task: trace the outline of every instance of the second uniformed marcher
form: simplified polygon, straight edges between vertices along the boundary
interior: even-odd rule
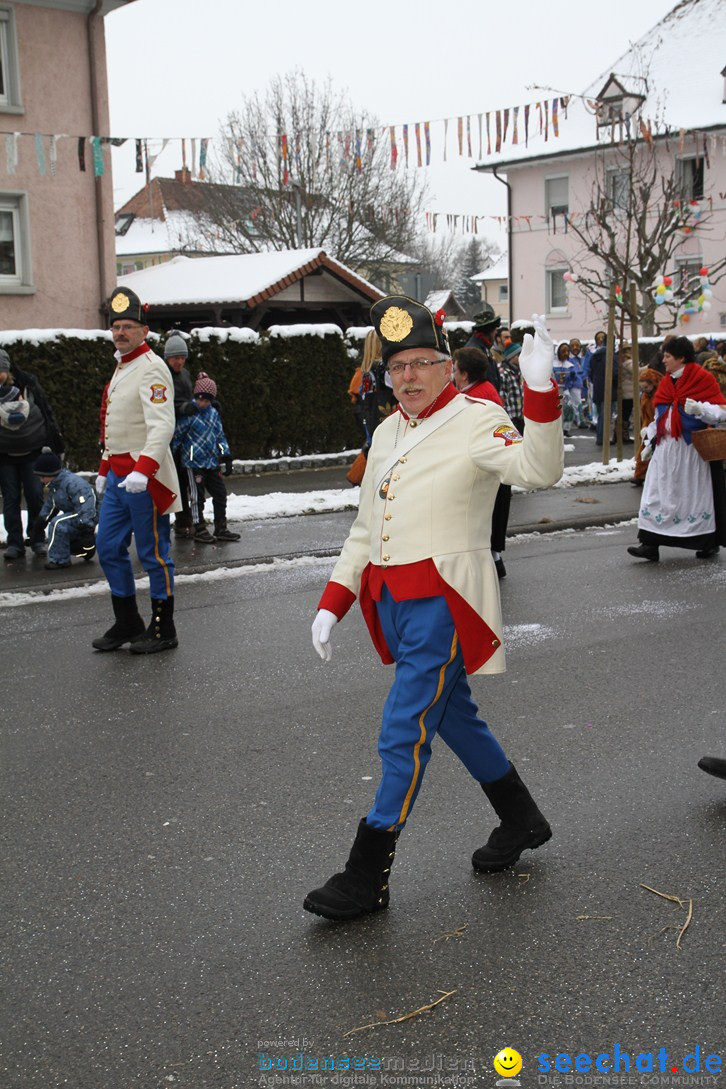
[[[170,512],[181,509],[178,480],[170,448],[175,422],[173,386],[168,366],[145,343],[149,329],[144,308],[133,291],[123,288],[115,290],[110,301],[110,323],[116,350],[117,367],[104,393],[103,418],[103,451],[96,484],[96,492],[103,495],[97,537],[98,557],[111,589],[115,623],[104,635],[93,641],[93,647],[101,651],[114,651],[128,642],[133,653],[146,654],[177,647],[178,641],[174,621],[174,567],[170,550]],[[128,548],[133,535],[139,559],[150,579],[152,617],[147,629],[137,608],[133,570]]]
[[[371,313],[399,406],[375,431],[361,488],[359,512],[322,597],[312,631],[315,650],[329,659],[331,631],[358,597],[371,637],[384,663],[395,663],[395,678],[384,709],[378,747],[383,773],[372,807],[360,823],[345,869],[308,894],[303,907],[323,917],[342,921],[389,906],[388,880],[398,837],[411,813],[437,732],[482,787],[501,822],[471,860],[476,871],[494,872],[512,865],[526,848],[536,848],[551,838],[550,826],[486,723],[477,715],[466,673],[499,673],[505,669],[498,581],[490,547],[492,510],[500,482],[530,488],[552,486],[563,473],[563,442],[557,388],[552,379],[552,342],[539,318],[536,337],[528,336],[521,357],[527,427],[523,438],[500,405],[459,394],[451,383],[452,362],[442,316],[406,297],[392,296],[374,303]]]

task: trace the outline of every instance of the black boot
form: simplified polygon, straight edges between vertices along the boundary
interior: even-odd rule
[[[718,544],[709,548],[696,551],[696,557],[700,559],[708,559],[717,557],[719,555],[720,547]]]
[[[726,759],[714,757],[704,756],[698,762],[698,767],[702,770],[712,775],[722,779],[726,779]]]
[[[163,599],[152,599],[152,618],[146,631],[137,638],[133,640],[130,646],[130,651],[135,654],[150,654],[177,647],[178,643],[177,634],[173,620],[174,602],[174,596]]]
[[[480,784],[502,822],[491,834],[486,845],[477,850],[472,857],[472,863],[475,869],[481,872],[497,872],[507,868],[518,860],[523,850],[536,848],[551,838],[552,832],[549,824],[539,810],[513,765],[510,764],[509,772],[496,781]]]
[[[112,651],[118,649],[126,643],[142,634],[145,630],[143,620],[139,614],[135,595],[124,597],[112,595],[112,604],[116,622],[103,636],[93,640],[92,645],[95,649],[102,651]]]
[[[386,908],[389,903],[388,877],[393,863],[398,832],[373,829],[362,818],[344,872],[333,875],[322,887],[309,892],[303,904],[305,910],[332,920],[348,920]]]
[[[225,541],[230,542],[239,541],[241,538],[241,534],[230,531],[225,520],[225,522],[214,523],[214,536],[216,540],[224,542]]]
[[[659,548],[655,545],[641,544],[637,546],[628,547],[627,552],[631,555],[637,558],[642,558],[654,562],[659,562]]]

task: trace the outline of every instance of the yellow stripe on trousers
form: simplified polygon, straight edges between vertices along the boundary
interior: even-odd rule
[[[414,747],[413,755],[414,767],[413,776],[403,804],[401,812],[397,821],[388,831],[392,831],[406,820],[415,788],[421,771],[419,754],[420,748],[426,738],[425,718],[428,713],[436,704],[440,698],[443,690],[446,670],[456,656],[458,645],[458,634],[455,630],[453,637],[448,661],[440,667],[437,689],[434,698],[419,717],[420,736]]]
[[[171,597],[171,581],[168,567],[161,557],[159,550],[159,541],[157,525],[157,520],[158,512],[155,504],[153,504],[153,523],[154,545],[154,551],[155,557],[162,568],[164,573],[167,597]]]

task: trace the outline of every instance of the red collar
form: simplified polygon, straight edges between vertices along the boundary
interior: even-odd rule
[[[120,363],[124,364],[128,363],[149,351],[150,350],[148,345],[145,341],[135,349],[128,353],[120,356]]]
[[[456,397],[461,396],[452,383],[447,383],[441,393],[418,415],[417,419],[420,420],[430,416],[443,407]],[[410,418],[399,403],[398,410],[407,422]]]

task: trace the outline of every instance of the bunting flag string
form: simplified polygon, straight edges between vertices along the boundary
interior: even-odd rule
[[[449,162],[449,122],[456,121],[456,158],[473,158],[478,131],[478,158],[506,154],[505,147],[523,144],[529,149],[530,136],[546,142],[561,137],[571,96],[567,95],[479,113],[394,125],[325,132],[323,152],[329,166],[332,140],[336,140],[341,167],[363,174],[375,160],[378,138],[388,138],[390,169],[430,167],[435,148],[439,161]],[[290,134],[284,133],[265,137],[242,150],[243,138],[181,137],[119,137],[0,131],[5,138],[5,170],[8,178],[17,173],[23,139],[32,141],[38,176],[54,178],[67,161],[60,153],[62,139],[77,140],[77,170],[86,172],[86,144],[90,149],[94,177],[102,177],[105,169],[103,150],[106,145],[117,147],[130,140],[134,150],[134,169],[150,182],[154,162],[171,141],[179,141],[182,166],[186,171],[190,154],[192,177],[206,180],[211,148],[224,148],[223,158],[231,165],[235,184],[258,176],[263,148],[276,147],[281,185],[289,186],[302,162],[305,145],[303,129]],[[670,129],[663,123],[633,113],[598,132],[597,140],[611,142],[639,139],[652,146],[656,138],[663,139],[681,154],[692,150],[708,164],[718,150],[726,152],[725,142],[699,130]],[[434,135],[433,126],[440,126]]]

